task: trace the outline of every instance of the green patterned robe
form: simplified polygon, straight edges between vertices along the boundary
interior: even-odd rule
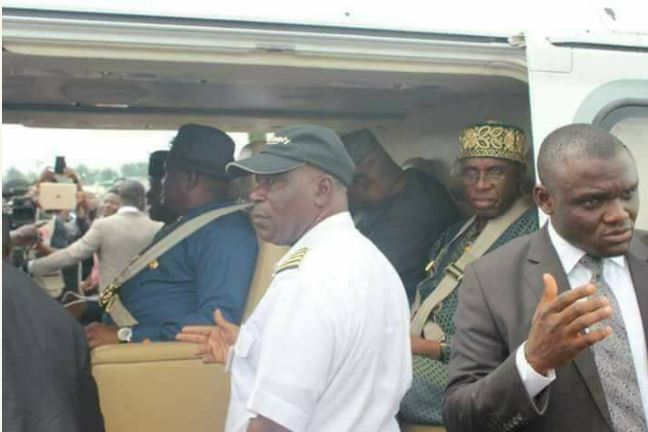
[[[416,424],[442,425],[441,413],[444,390],[448,380],[447,369],[452,341],[455,331],[454,316],[458,303],[458,289],[455,289],[443,302],[439,311],[435,312],[435,321],[443,330],[446,336],[446,346],[442,351],[440,360],[434,360],[424,356],[413,355],[413,367],[414,373],[412,385],[401,403],[400,418],[407,423]],[[468,245],[474,243],[478,236],[476,224],[472,224],[466,231],[455,239],[465,222],[461,222],[449,227],[440,237],[431,250],[430,259],[435,261],[434,269],[430,275],[419,284],[417,288],[421,296],[421,303],[434,291],[443,278],[445,268],[459,259]],[[513,239],[533,232],[538,229],[537,209],[535,207],[528,210],[513,223],[507,229],[488,250],[487,253],[498,248]]]

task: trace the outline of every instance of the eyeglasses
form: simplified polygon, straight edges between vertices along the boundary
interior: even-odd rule
[[[464,184],[469,185],[473,185],[477,183],[483,175],[484,181],[492,184],[496,184],[501,182],[506,178],[506,173],[504,169],[499,167],[492,167],[483,172],[476,169],[467,169],[461,172],[460,176]]]
[[[278,176],[274,175],[257,175],[255,178],[257,184],[262,187],[269,188],[270,188],[276,184],[279,179]]]

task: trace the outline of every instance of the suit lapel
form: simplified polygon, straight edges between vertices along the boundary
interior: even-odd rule
[[[541,276],[545,273],[551,273],[555,278],[559,288],[559,294],[571,289],[568,280],[557,253],[551,242],[548,231],[547,223],[536,235],[529,249],[527,267],[525,274],[528,283],[536,293],[538,300],[542,297],[544,287]],[[592,349],[586,349],[578,355],[574,361],[575,366],[583,379],[592,397],[611,430],[613,429],[605,396],[594,360]],[[644,271],[648,272],[648,266],[644,266]]]
[[[640,241],[636,234],[630,246],[630,250],[626,256],[641,315],[645,334],[648,334],[648,285],[646,282],[648,279],[648,246]]]
[[[557,254],[550,240],[546,224],[536,235],[532,241],[528,254],[528,262],[525,274],[530,285],[537,295],[539,300],[543,293],[544,287],[542,280],[542,275],[549,272],[556,279],[560,293],[564,292],[570,289],[567,277],[563,269]]]

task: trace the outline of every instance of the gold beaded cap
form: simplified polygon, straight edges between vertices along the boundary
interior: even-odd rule
[[[525,164],[526,145],[527,141],[524,131],[518,127],[492,121],[470,125],[462,130],[459,135],[459,159],[486,157],[506,159]]]

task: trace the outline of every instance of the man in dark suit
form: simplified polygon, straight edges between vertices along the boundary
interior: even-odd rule
[[[353,182],[348,190],[350,207],[356,227],[378,247],[396,269],[404,285],[410,304],[414,302],[417,284],[426,276],[425,269],[429,252],[437,239],[448,227],[460,219],[456,207],[445,186],[436,178],[416,169],[404,170],[394,161],[370,130],[362,129],[343,135],[341,138],[356,167]]]
[[[449,431],[634,431],[645,432],[648,413],[648,362],[646,352],[646,334],[648,330],[648,249],[643,232],[634,232],[634,222],[639,207],[637,167],[632,155],[620,141],[605,131],[586,125],[569,125],[553,132],[543,141],[538,160],[538,170],[541,182],[534,190],[535,202],[551,219],[541,231],[518,239],[477,261],[467,268],[459,293],[454,350],[449,367],[449,381],[444,408],[444,418]]]
[[[103,345],[147,340],[156,341],[172,340],[184,325],[211,324],[214,311],[219,308],[230,322],[240,323],[254,270],[258,248],[255,232],[246,214],[238,211],[210,222],[183,238],[121,285],[117,284],[105,288],[99,301],[105,307],[111,303],[110,312],[104,315],[104,324],[94,323],[85,328],[91,349]],[[175,223],[169,224],[155,235],[152,245],[158,244],[187,223],[218,208],[225,208],[230,204],[228,198],[229,179],[225,171],[225,165],[233,160],[234,142],[225,132],[213,127],[186,123],[180,127],[167,156],[161,203],[179,217]],[[120,324],[114,303],[118,299],[136,322],[132,325]]]
[[[83,329],[66,311],[25,275],[5,260],[2,264],[2,301],[3,305],[2,356],[2,430],[16,432],[104,432],[103,418],[100,411],[96,385],[90,371],[90,356]],[[7,258],[9,241],[3,215],[3,258]]]

